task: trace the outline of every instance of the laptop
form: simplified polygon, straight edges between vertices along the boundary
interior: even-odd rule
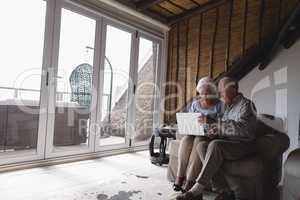
[[[176,113],[177,124],[178,128],[178,133],[182,135],[188,135],[201,136],[205,136],[205,131],[204,126],[199,123],[198,121],[198,117],[202,115],[199,113]]]

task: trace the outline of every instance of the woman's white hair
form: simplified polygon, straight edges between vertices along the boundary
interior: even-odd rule
[[[216,86],[213,81],[210,77],[204,77],[199,80],[197,85],[196,90],[200,93],[203,87],[207,87],[207,86],[211,88],[213,92],[214,91],[215,93],[216,87]]]

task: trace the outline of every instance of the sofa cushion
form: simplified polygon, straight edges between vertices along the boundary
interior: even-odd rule
[[[262,160],[257,156],[251,156],[247,158],[246,158],[236,161],[226,161],[223,166],[223,168],[224,172],[234,176],[247,177],[252,177],[256,176],[262,172],[264,165]]]

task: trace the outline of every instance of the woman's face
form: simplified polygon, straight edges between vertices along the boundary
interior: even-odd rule
[[[204,86],[201,90],[199,94],[200,98],[200,103],[201,107],[205,108],[209,108],[215,105],[216,103],[216,98],[217,98],[215,93],[213,93],[211,88],[206,86]]]

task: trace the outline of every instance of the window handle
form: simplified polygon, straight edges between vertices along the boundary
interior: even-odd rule
[[[135,96],[136,90],[136,85],[134,83],[133,88],[133,93]]]
[[[47,70],[46,77],[46,86],[49,86],[49,72]]]

